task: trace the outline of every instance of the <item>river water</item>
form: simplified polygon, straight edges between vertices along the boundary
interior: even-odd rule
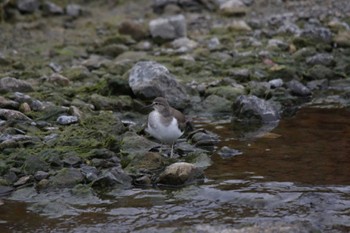
[[[221,139],[219,147],[226,146],[239,150],[243,153],[226,159],[216,154],[212,155],[213,164],[205,170],[206,179],[204,183],[172,190],[132,188],[103,196],[100,202],[80,204],[69,204],[67,213],[60,216],[37,214],[30,210],[33,203],[8,200],[3,200],[4,204],[0,206],[0,222],[1,232],[206,232],[237,232],[233,229],[241,229],[241,232],[270,232],[274,230],[278,232],[350,232],[350,111],[345,109],[303,108],[293,117],[283,120],[272,131],[253,138],[238,137],[230,122],[196,123],[220,135]]]

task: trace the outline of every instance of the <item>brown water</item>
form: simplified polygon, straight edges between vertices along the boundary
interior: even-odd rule
[[[206,124],[205,127],[219,134],[222,140],[219,146],[228,146],[239,150],[244,153],[225,160],[215,153],[212,157],[213,165],[204,171],[208,180],[202,185],[194,185],[176,190],[143,189],[135,188],[110,194],[101,198],[100,202],[68,205],[69,211],[63,216],[47,216],[30,211],[33,204],[15,201],[4,200],[4,205],[0,206],[0,222],[1,232],[149,232],[171,232],[181,229],[185,232],[199,231],[205,229],[214,232],[229,228],[245,228],[247,233],[260,231],[249,231],[249,226],[264,226],[268,228],[277,224],[281,228],[276,232],[281,232],[286,223],[291,228],[290,232],[308,232],[312,229],[324,232],[350,232],[350,111],[342,109],[331,109],[309,108],[300,110],[294,118],[282,120],[274,130],[257,138],[243,139],[237,138],[229,123],[216,123]],[[61,203],[65,200],[63,194],[52,202]]]

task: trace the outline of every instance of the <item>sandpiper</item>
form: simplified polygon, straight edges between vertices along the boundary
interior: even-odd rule
[[[179,111],[175,109],[170,106],[165,98],[161,97],[158,97],[154,99],[153,103],[149,106],[155,108],[148,116],[148,122],[146,130],[149,134],[163,143],[171,145],[171,152],[170,157],[174,156],[173,155],[173,148],[174,144],[178,138],[182,136],[184,132],[186,124],[186,119],[184,115]]]

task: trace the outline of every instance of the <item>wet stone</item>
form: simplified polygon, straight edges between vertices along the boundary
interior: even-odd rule
[[[21,186],[26,184],[30,182],[32,180],[33,176],[29,175],[30,176],[24,176],[17,180],[13,185],[15,187]]]
[[[113,187],[117,185],[124,186],[130,186],[132,181],[131,177],[126,174],[121,168],[111,168],[113,169],[106,170],[95,180],[93,181],[92,186],[94,188],[102,189],[109,188]]]
[[[204,177],[203,171],[201,169],[197,168],[192,164],[184,162],[177,162],[166,167],[165,171],[160,174],[159,178],[157,183],[160,185],[171,186],[179,186],[192,183],[199,180],[202,180]]]
[[[217,153],[219,154],[221,158],[231,158],[237,155],[241,155],[242,153],[241,151],[227,147],[228,146],[225,146],[221,148]]]
[[[13,188],[8,186],[4,186],[0,185],[0,197],[4,196],[8,196],[14,189]]]
[[[82,165],[80,169],[82,173],[87,180],[91,182],[97,179],[98,178],[97,174],[98,176],[98,171],[96,167],[86,165]]]

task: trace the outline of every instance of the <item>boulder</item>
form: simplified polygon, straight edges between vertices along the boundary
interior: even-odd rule
[[[267,101],[252,95],[243,95],[238,97],[232,106],[233,113],[233,117],[237,120],[242,121],[251,121],[266,122],[277,121],[281,118],[279,112],[273,102]]]
[[[153,38],[159,38],[165,40],[172,40],[177,38],[186,37],[187,33],[186,24],[186,20],[184,16],[182,15],[175,15],[177,16],[173,16],[165,18],[158,18],[150,21],[149,26],[150,32]]]
[[[34,90],[33,88],[28,82],[14,78],[10,77],[5,77],[0,79],[0,93],[3,92],[30,92]]]
[[[157,97],[162,96],[166,98],[171,106],[182,109],[186,107],[188,103],[189,98],[183,85],[182,85],[177,81],[175,76],[170,73],[168,69],[164,66],[158,63],[151,61],[142,61],[134,65],[131,70],[129,76],[129,85],[135,95],[140,98],[153,99]]]
[[[176,163],[169,165],[160,175],[157,183],[160,185],[172,186],[176,186],[188,184],[194,182],[198,180],[202,180],[204,177],[203,171],[200,169],[195,167],[193,164],[184,162],[176,162]]]

